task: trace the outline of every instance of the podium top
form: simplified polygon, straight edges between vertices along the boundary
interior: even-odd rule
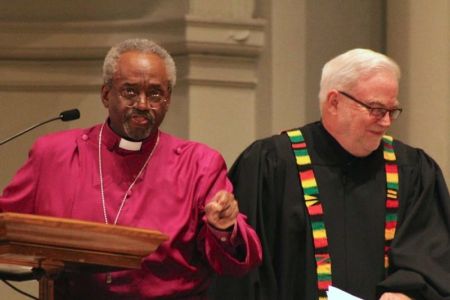
[[[118,225],[111,225],[94,222],[54,217],[6,212],[0,214],[0,262],[11,262],[18,265],[29,265],[41,267],[42,262],[53,262],[64,265],[94,265],[124,268],[139,268],[141,259],[155,251],[160,244],[169,238],[167,236],[155,230],[144,229]]]

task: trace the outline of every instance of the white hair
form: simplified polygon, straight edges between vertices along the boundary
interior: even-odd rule
[[[349,89],[354,86],[361,77],[367,76],[379,71],[385,71],[392,72],[399,81],[401,75],[399,67],[395,61],[383,54],[367,49],[353,49],[337,56],[326,63],[322,70],[322,75],[320,85],[319,100],[320,110],[325,101],[328,93],[331,89],[344,90]]]
[[[169,91],[173,91],[172,90],[176,83],[176,69],[174,61],[170,54],[162,47],[150,40],[144,39],[129,39],[119,43],[111,48],[108,52],[105,58],[103,66],[103,82],[107,85],[111,85],[113,76],[117,69],[117,64],[118,60],[123,53],[132,51],[136,51],[146,53],[153,53],[157,55],[164,60],[165,65],[168,76],[169,82]]]

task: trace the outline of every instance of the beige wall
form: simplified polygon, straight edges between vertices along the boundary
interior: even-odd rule
[[[324,63],[333,57],[347,50],[358,47],[367,48],[383,51],[385,42],[384,35],[384,8],[383,1],[367,1],[353,0],[339,1],[317,0],[305,1],[268,1],[270,7],[266,16],[269,20],[268,35],[266,46],[263,51],[271,54],[262,57],[265,64],[271,66],[270,74],[261,73],[259,78],[264,81],[269,76],[272,93],[270,97],[272,126],[270,130],[274,133],[308,122],[316,120],[320,117],[318,102],[318,94],[321,69]],[[256,127],[261,128],[264,124],[260,124]]]
[[[399,121],[397,132],[406,142],[423,149],[437,161],[443,170],[448,186],[450,182],[450,42],[450,2],[446,0],[424,1],[426,0],[414,1],[400,0],[398,1],[388,1],[387,12],[387,51],[400,65],[403,72],[400,91],[405,108],[404,114]]]
[[[0,140],[39,121],[55,116],[61,111],[75,107],[81,109],[81,120],[67,123],[57,122],[38,129],[0,148],[0,190],[4,187],[15,171],[23,162],[34,139],[45,133],[102,122],[106,116],[99,97],[102,58],[111,45],[125,38],[137,36],[151,38],[163,43],[173,54],[179,70],[179,82],[175,90],[173,104],[163,127],[174,134],[207,143],[221,151],[229,165],[251,141],[319,118],[317,103],[318,84],[322,65],[332,57],[350,48],[365,47],[386,52],[398,61],[403,71],[400,98],[406,110],[393,129],[396,136],[413,145],[423,148],[437,160],[450,182],[450,127],[449,21],[450,13],[448,1],[406,0],[387,1],[355,0],[334,1],[324,0],[232,0],[228,1],[210,0],[128,0],[125,7],[120,1],[104,0],[43,1],[19,0],[0,2],[0,108],[1,113]],[[4,288],[0,287],[0,299],[25,299]],[[36,283],[25,283],[25,288],[36,292]]]

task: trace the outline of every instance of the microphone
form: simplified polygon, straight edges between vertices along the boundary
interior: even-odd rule
[[[0,146],[24,134],[31,130],[50,122],[57,120],[68,121],[75,120],[79,118],[80,118],[80,113],[78,109],[70,109],[72,110],[67,110],[60,113],[58,117],[55,117],[39,123],[32,126],[0,142]]]
[[[61,112],[59,118],[63,121],[68,121],[75,120],[80,118],[80,113],[78,109],[73,109],[69,110]],[[58,119],[57,117],[56,119]]]

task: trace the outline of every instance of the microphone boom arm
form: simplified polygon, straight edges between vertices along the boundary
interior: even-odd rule
[[[60,119],[63,121],[69,121],[77,119],[80,117],[80,113],[77,109],[73,109],[71,110],[63,111],[59,116],[39,123],[32,126],[14,135],[4,140],[0,141],[0,146],[30,131],[35,128],[43,125],[50,122]]]
[[[0,146],[30,131],[37,127],[41,126],[47,123],[60,119],[60,117],[57,117],[50,119],[40,123],[34,125],[12,136],[2,141],[0,141]]]

